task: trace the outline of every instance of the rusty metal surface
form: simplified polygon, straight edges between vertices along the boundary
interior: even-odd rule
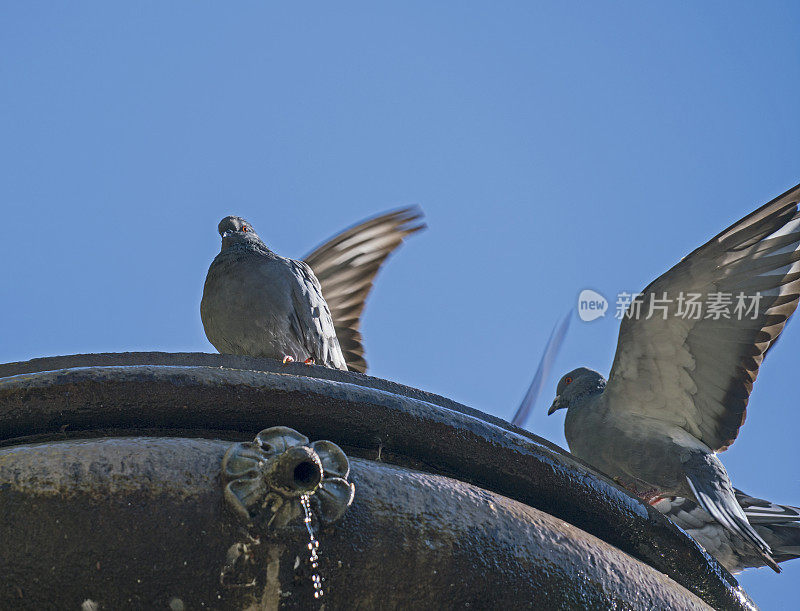
[[[243,585],[255,581],[252,587],[225,587],[218,580],[230,547],[251,539],[225,507],[218,478],[219,464],[229,444],[221,441],[171,438],[112,438],[99,440],[50,442],[0,449],[0,513],[3,517],[3,544],[0,548],[0,608],[78,608],[85,599],[96,602],[100,609],[165,608],[177,599],[187,608],[316,608],[306,558],[307,537],[301,524],[251,545],[253,557],[240,577]],[[571,525],[518,502],[453,479],[362,459],[352,460],[352,476],[359,492],[351,508],[338,523],[321,530],[321,565],[327,609],[537,608],[706,609],[707,605],[661,573]]]
[[[388,461],[454,477],[519,501],[571,523],[660,570],[717,608],[750,608],[751,604],[734,579],[685,535],[660,515],[544,440],[477,411],[430,394],[366,376],[300,365],[285,368],[269,360],[217,355],[134,354],[64,357],[0,366],[0,374],[10,376],[0,380],[0,439],[12,444],[33,436],[67,437],[112,434],[174,434],[242,440],[268,425],[291,426],[314,438],[327,438],[346,448],[349,455],[382,455]],[[156,360],[160,365],[139,364]]]

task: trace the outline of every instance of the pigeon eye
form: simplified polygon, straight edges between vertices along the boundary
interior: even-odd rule
[[[565,385],[568,385],[572,383],[573,382],[573,378],[569,376],[566,376],[564,380]]]
[[[243,225],[241,229],[241,231],[246,233],[250,231],[250,229],[248,226],[244,225]]]

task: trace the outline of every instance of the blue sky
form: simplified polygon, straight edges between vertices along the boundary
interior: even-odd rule
[[[146,350],[211,351],[198,317],[202,285],[208,265],[218,250],[217,221],[229,213],[249,219],[267,243],[280,254],[299,257],[336,232],[365,217],[399,205],[421,204],[430,228],[403,248],[382,273],[365,313],[364,332],[372,374],[445,395],[508,419],[523,395],[551,328],[586,287],[609,296],[641,288],[719,230],[800,181],[800,6],[796,2],[550,3],[406,2],[392,8],[367,2],[303,4],[303,8],[251,3],[171,2],[6,3],[0,24],[0,189],[5,229],[0,251],[5,280],[0,286],[0,362],[79,352]],[[722,457],[737,485],[751,494],[800,506],[796,370],[800,328],[791,323],[761,371],[740,440]],[[618,323],[610,316],[587,324],[575,319],[554,376],[583,364],[608,372],[614,351]],[[766,569],[743,574],[740,580],[763,608],[790,608],[800,576],[800,559],[776,576]],[[555,386],[553,378],[529,427],[563,446],[563,417],[544,415]]]

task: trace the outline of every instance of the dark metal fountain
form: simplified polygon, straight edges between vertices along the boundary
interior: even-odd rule
[[[748,609],[754,607],[734,579],[682,532],[656,512],[548,442],[503,421],[438,396],[359,374],[253,358],[203,354],[125,353],[48,358],[0,366],[0,608],[213,609],[526,608]]]

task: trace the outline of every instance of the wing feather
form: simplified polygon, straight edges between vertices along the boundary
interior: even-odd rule
[[[297,281],[293,283],[293,299],[294,303],[293,314],[298,319],[291,321],[292,326],[297,328],[296,333],[316,363],[328,367],[348,370],[337,338],[330,310],[324,299],[320,284],[309,265],[305,262],[286,259]]]
[[[367,370],[362,337],[360,332],[361,316],[376,275],[385,261],[404,241],[406,237],[425,228],[422,211],[416,206],[388,212],[362,222],[338,234],[317,248],[304,259],[313,270],[322,287],[322,292],[330,309],[339,342],[349,369],[363,373]]]
[[[566,336],[572,316],[571,310],[564,317],[553,329],[547,343],[532,381],[521,403],[511,421],[516,426],[524,427],[532,411],[546,381]]]
[[[765,354],[778,338],[788,319],[796,309],[800,295],[800,214],[798,210],[799,185],[739,221],[693,252],[653,282],[634,300],[622,322],[613,366],[606,391],[611,409],[644,415],[681,426],[715,451],[722,451],[733,443],[744,420],[750,393]],[[687,316],[685,301],[681,313],[678,297],[697,294],[704,307],[699,317]],[[714,315],[707,307],[728,295],[727,315]],[[652,309],[649,304],[661,304],[665,309]],[[741,294],[742,310],[735,311]],[[756,306],[747,312],[744,306]]]

